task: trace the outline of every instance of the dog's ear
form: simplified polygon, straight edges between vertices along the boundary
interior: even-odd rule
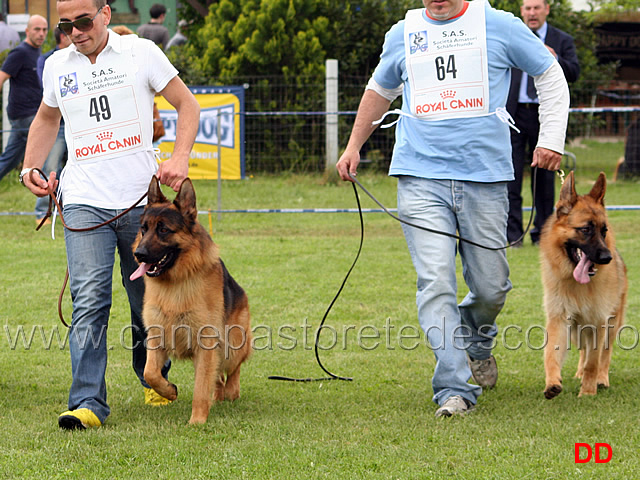
[[[174,204],[182,214],[193,222],[195,222],[197,217],[196,200],[195,192],[191,179],[187,178],[181,184],[178,194],[174,200]]]
[[[572,170],[563,183],[560,193],[559,199],[556,205],[556,213],[559,218],[568,214],[576,203],[578,197],[575,188],[574,175]]]
[[[148,192],[148,203],[164,203],[169,201],[164,195],[161,190],[158,178],[154,175],[151,180],[149,185]]]
[[[604,172],[600,172],[599,176],[591,190],[589,196],[593,198],[597,202],[604,206],[604,198],[606,191],[606,176]]]

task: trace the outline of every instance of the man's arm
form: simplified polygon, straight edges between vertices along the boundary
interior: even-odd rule
[[[563,71],[566,79],[570,83],[574,82],[578,79],[580,72],[580,66],[573,38],[565,32],[556,28],[550,27],[555,29],[557,35],[556,40],[552,41],[552,45],[547,46],[555,56]]]
[[[566,135],[570,99],[568,85],[561,68],[555,61],[543,74],[534,78],[540,101],[539,111],[540,131],[536,148],[534,152],[532,165],[555,171],[560,167]]]
[[[1,91],[5,81],[9,79],[11,76],[5,72],[1,70],[0,71],[0,91]]]
[[[390,108],[391,101],[378,93],[372,89],[367,89],[362,97],[347,146],[339,160],[336,167],[342,180],[352,181],[349,174],[355,174],[360,161],[360,150],[369,137],[377,127],[373,122],[381,118],[384,113]]]
[[[31,168],[42,168],[51,149],[56,140],[60,124],[61,113],[58,108],[51,107],[42,102],[34,119],[30,127],[26,147],[24,161],[24,169]],[[36,195],[40,197],[48,194],[48,187],[54,190],[57,185],[56,172],[50,172],[49,181],[48,183],[38,175],[33,174],[36,184],[31,182],[31,174],[24,175],[23,180],[24,185]]]
[[[176,110],[178,114],[176,129],[176,139],[173,153],[170,159],[161,163],[158,172],[158,177],[161,183],[170,187],[177,192],[182,182],[188,175],[189,158],[199,127],[200,108],[196,99],[180,78],[176,75],[160,93]]]

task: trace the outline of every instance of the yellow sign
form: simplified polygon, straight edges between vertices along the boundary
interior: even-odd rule
[[[200,104],[200,123],[195,143],[190,156],[189,167],[189,177],[193,179],[218,179],[218,155],[221,159],[221,179],[240,179],[244,178],[244,89],[240,87],[192,87],[190,89]],[[175,144],[177,116],[177,111],[160,95],[156,100],[166,133],[159,141],[159,157],[162,162],[170,158]]]

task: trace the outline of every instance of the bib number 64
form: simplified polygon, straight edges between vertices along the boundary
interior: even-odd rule
[[[451,75],[454,80],[457,76],[457,71],[455,63],[455,55],[449,55],[445,65],[445,58],[441,56],[435,57],[436,76],[439,81],[443,81],[447,78],[447,73]]]

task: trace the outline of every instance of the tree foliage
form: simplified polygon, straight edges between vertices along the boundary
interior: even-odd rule
[[[282,75],[285,80],[305,76],[317,77],[322,81],[325,59],[338,57],[342,74],[368,75],[377,63],[385,32],[404,15],[407,9],[421,4],[420,0],[340,0],[222,0],[210,5],[208,14],[200,26],[192,27],[188,46],[173,58],[189,80],[199,83],[213,79],[218,83],[224,83],[243,75]],[[185,15],[193,15],[187,11]]]
[[[189,41],[186,45],[172,50],[168,55],[187,84],[202,85],[248,84],[246,110],[252,112],[293,111],[316,111],[323,108],[323,86],[326,58],[338,58],[341,79],[346,77],[359,78],[357,91],[346,91],[341,80],[340,108],[355,109],[362,93],[362,87],[378,62],[385,34],[392,25],[403,18],[408,9],[422,7],[421,0],[190,0],[181,9],[180,16],[191,23],[188,33]],[[549,22],[574,36],[581,67],[581,78],[571,86],[572,106],[589,105],[598,87],[609,83],[615,72],[615,66],[599,65],[595,53],[594,18],[585,12],[572,12],[569,0],[553,0]],[[263,149],[275,154],[279,151],[298,152],[296,161],[300,161],[312,151],[322,152],[323,147],[322,122],[318,121],[317,129],[313,132],[314,145],[290,145],[293,135],[279,140],[276,132],[288,131],[292,133],[314,122],[311,117],[263,118],[247,117],[247,121],[257,124],[266,137]],[[490,0],[493,6],[520,16],[521,0]],[[200,14],[206,6],[208,13],[204,18]],[[626,4],[640,0],[617,0]],[[288,87],[276,89],[276,83]]]

